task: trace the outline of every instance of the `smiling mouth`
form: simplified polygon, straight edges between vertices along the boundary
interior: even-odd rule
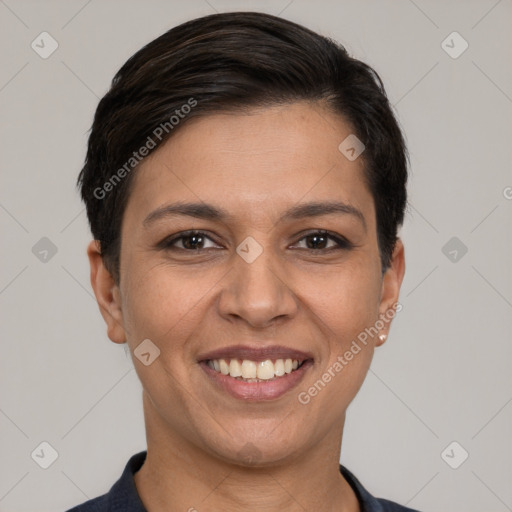
[[[306,360],[293,359],[289,358],[283,359],[269,359],[262,361],[255,361],[247,359],[241,359],[233,358],[231,359],[215,359],[207,360],[206,363],[212,370],[223,375],[232,377],[237,380],[249,383],[266,382],[280,379],[302,367]]]

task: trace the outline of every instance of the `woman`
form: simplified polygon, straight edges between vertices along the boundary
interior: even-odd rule
[[[400,505],[374,498],[339,460],[346,410],[363,383],[375,349],[385,342],[396,310],[405,267],[403,244],[397,236],[406,204],[407,156],[403,138],[377,74],[367,65],[349,56],[342,46],[294,23],[262,13],[227,13],[196,19],[174,28],[136,52],[117,73],[110,89],[98,106],[79,183],[94,238],[88,248],[92,285],[112,342],[128,344],[142,387],[148,451],[134,455],[109,493],[72,509],[76,512],[93,510],[158,511],[322,510],[327,511],[411,511]]]

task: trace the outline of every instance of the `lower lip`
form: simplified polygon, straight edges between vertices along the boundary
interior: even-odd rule
[[[212,381],[223,390],[235,398],[250,401],[265,401],[277,399],[295,387],[303,379],[305,374],[313,364],[313,360],[306,360],[300,368],[273,380],[257,382],[245,382],[216,371],[209,367],[205,361],[200,362],[201,367]]]

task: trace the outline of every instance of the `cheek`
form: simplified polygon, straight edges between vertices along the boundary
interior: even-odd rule
[[[129,337],[134,343],[145,338],[154,339],[168,344],[172,339],[174,347],[190,334],[193,329],[206,320],[206,310],[213,307],[210,299],[222,292],[223,278],[230,270],[222,266],[212,267],[206,271],[197,267],[173,266],[168,263],[150,263],[146,260],[134,258],[126,268],[123,290],[123,314]],[[289,287],[288,293],[295,294],[306,317],[331,339],[333,332],[340,345],[334,351],[339,354],[349,337],[355,336],[376,320],[378,314],[380,283],[371,266],[364,261],[355,260],[349,265],[329,268],[310,266],[302,268],[288,268],[283,276]]]
[[[371,265],[354,264],[349,266],[335,268],[326,273],[302,272],[297,278],[301,282],[296,286],[304,302],[318,315],[318,321],[323,322],[331,332],[330,337],[335,337],[340,344],[375,322],[378,316],[380,297],[380,276],[373,270]]]
[[[324,382],[328,381],[330,390],[326,395],[333,393],[333,399],[340,400],[352,398],[360,387],[371,363],[376,337],[375,332],[370,329],[379,318],[380,286],[380,276],[369,266],[354,265],[334,272],[327,276],[304,279],[301,287],[304,303],[308,304],[313,313],[312,320],[317,326],[323,341],[318,345],[322,353],[319,363],[319,373]],[[373,333],[373,337],[367,333]]]
[[[180,342],[185,340],[199,324],[204,314],[204,307],[222,276],[219,272],[199,272],[192,269],[179,269],[164,263],[157,264],[146,268],[143,262],[139,262],[128,269],[123,290],[123,317],[128,331],[128,340],[134,342],[147,338],[155,342],[161,350],[180,349]]]
[[[366,330],[378,320],[379,289],[368,275],[339,273],[337,278],[330,279],[327,293],[314,295],[314,290],[310,290],[310,304],[316,314],[315,322],[321,332],[321,341],[318,345],[321,355],[314,379],[305,387],[301,388],[298,398],[301,404],[307,404],[313,417],[317,416],[326,426],[333,425],[340,420],[349,405],[356,395],[363,383],[373,358],[375,339],[365,334]]]

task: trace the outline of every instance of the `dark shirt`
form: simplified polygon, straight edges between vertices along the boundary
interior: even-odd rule
[[[128,462],[121,477],[112,487],[109,492],[99,497],[90,500],[67,511],[68,512],[147,512],[138,494],[134,480],[134,475],[142,466],[145,460],[147,452],[144,451],[132,456]],[[362,485],[356,477],[347,469],[340,464],[340,471],[354,491],[359,501],[361,512],[417,512],[419,511],[407,508],[387,500],[374,498]]]

